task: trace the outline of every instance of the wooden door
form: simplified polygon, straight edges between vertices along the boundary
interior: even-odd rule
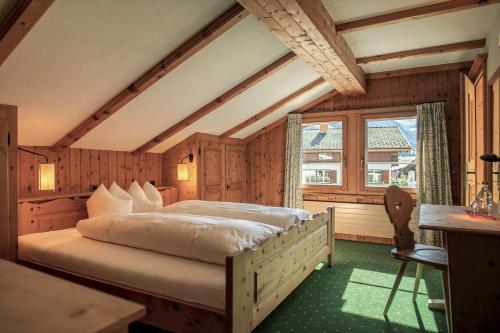
[[[202,141],[201,144],[200,173],[200,197],[202,200],[217,201],[221,201],[225,200],[225,169],[224,165],[225,157],[225,144],[208,141]]]
[[[245,167],[246,163],[245,156],[245,147],[241,145],[235,145],[227,144],[225,150],[225,163],[226,187],[225,200],[233,202],[245,202],[245,191],[246,171]]]

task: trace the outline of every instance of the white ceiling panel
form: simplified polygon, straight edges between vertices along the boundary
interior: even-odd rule
[[[409,58],[397,59],[386,61],[376,62],[362,65],[363,70],[367,73],[371,73],[396,70],[401,69],[418,67],[436,65],[460,62],[474,60],[475,56],[485,52],[484,48],[480,49],[460,51],[440,54],[422,56]]]
[[[23,145],[52,145],[140,75],[223,12],[233,4],[233,0],[192,0],[188,1],[166,0],[64,0],[55,2],[0,68],[0,103],[19,105],[19,142]]]
[[[486,38],[489,30],[492,26],[500,10],[500,4],[496,4],[483,7],[415,20],[405,21],[395,24],[371,28],[344,34],[346,40],[353,51],[356,57],[362,57],[400,51],[479,39]]]
[[[247,137],[262,128],[272,123],[280,118],[284,116],[288,113],[298,109],[304,105],[325,94],[329,92],[334,89],[327,83],[319,86],[305,94],[291,101],[272,114],[258,121],[237,133],[233,137],[242,139]]]
[[[160,133],[183,119],[251,75],[290,51],[270,32],[253,17],[249,16],[196,54],[162,79],[107,120],[94,129],[77,142],[73,147],[86,148],[97,148],[115,150],[134,150]],[[228,129],[230,125],[224,115],[224,121],[219,123]],[[196,125],[205,123],[201,119]]]
[[[388,13],[426,5],[445,1],[447,0],[368,0],[321,0],[329,10],[334,20],[337,24],[340,23]]]
[[[301,60],[298,59],[287,66],[251,88],[200,120],[168,139],[150,151],[155,152],[162,152],[167,150],[180,141],[197,132],[219,135],[286,97],[296,91],[320,77]]]

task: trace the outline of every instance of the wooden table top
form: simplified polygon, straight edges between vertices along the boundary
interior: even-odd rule
[[[462,232],[467,233],[476,233],[496,235],[500,235],[500,216],[497,215],[495,220],[478,216],[472,217],[466,214],[466,207],[462,206],[434,205],[428,204],[423,204],[420,209],[419,228],[436,230]]]
[[[0,328],[4,332],[115,332],[125,328],[132,322],[142,318],[145,314],[145,306],[110,295],[4,260],[0,260]]]

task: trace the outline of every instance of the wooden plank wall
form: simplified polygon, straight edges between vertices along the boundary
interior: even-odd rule
[[[445,101],[445,110],[447,118],[447,131],[449,150],[453,200],[454,204],[460,204],[462,187],[461,133],[461,123],[462,119],[460,109],[460,72],[456,70],[378,79],[367,80],[367,95],[349,96],[338,95],[333,97],[310,110],[307,112],[322,111],[334,111],[380,107],[387,107],[438,101]]]
[[[336,95],[307,112],[318,112],[362,109],[380,107],[388,107],[437,101],[446,101],[446,106],[448,142],[449,146],[453,198],[454,204],[460,204],[460,200],[462,188],[461,134],[460,93],[460,72],[455,70],[441,72],[375,79],[367,80],[367,95],[351,96]],[[281,205],[283,196],[284,158],[286,131],[286,124],[269,131],[259,136],[247,144],[247,202],[273,205]]]
[[[22,148],[49,156],[49,163],[56,163],[56,191],[38,191],[38,163],[44,163],[46,159],[24,152],[20,151],[18,155],[18,188],[19,198],[27,198],[58,194],[67,194],[87,192],[91,190],[91,185],[98,185],[102,183],[108,186],[114,181],[126,189],[135,179],[141,182],[155,180],[156,186],[163,186],[162,165],[162,154],[146,153],[135,156],[127,152],[69,148],[56,153],[51,151],[49,147],[29,147]]]
[[[246,145],[247,171],[246,184],[247,194],[247,202],[275,206],[283,206],[283,200],[284,177],[285,155],[286,133],[287,124],[285,123],[257,137]]]

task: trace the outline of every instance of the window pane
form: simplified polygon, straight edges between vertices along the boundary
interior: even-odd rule
[[[365,180],[366,186],[377,187],[386,187],[390,185],[398,185],[405,188],[416,188],[416,117],[411,117],[407,118],[377,119],[365,120],[366,139],[365,150]]]
[[[342,162],[343,164],[342,151],[343,146],[342,139],[342,121],[335,121],[330,123],[312,124],[303,127],[303,155],[302,176],[303,184],[318,185],[342,185]]]

